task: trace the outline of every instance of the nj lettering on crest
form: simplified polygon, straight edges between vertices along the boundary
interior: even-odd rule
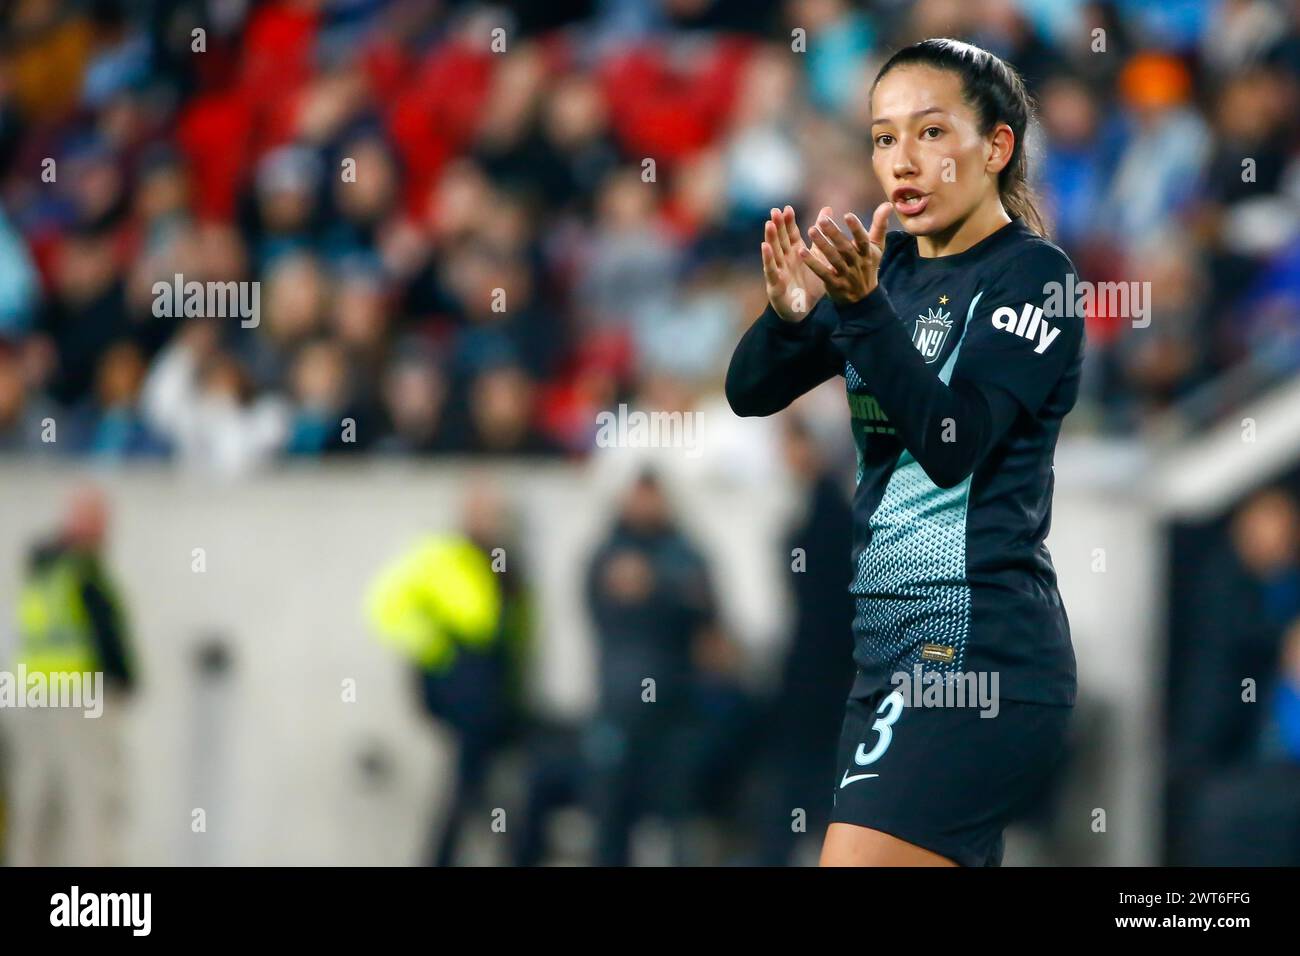
[[[928,309],[926,315],[918,315],[914,328],[913,342],[927,364],[933,363],[940,355],[953,324],[950,312],[945,312],[941,307],[937,309]]]

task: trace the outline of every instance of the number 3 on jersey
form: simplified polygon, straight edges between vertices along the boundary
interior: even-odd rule
[[[854,759],[857,765],[866,766],[878,760],[888,748],[892,740],[892,726],[901,715],[904,703],[903,696],[898,689],[883,699],[877,710],[877,714],[885,713],[873,722],[871,730],[880,734],[870,752],[866,752],[864,743],[859,743]]]
[[[879,760],[889,748],[889,741],[893,741],[893,725],[902,715],[902,691],[895,691],[881,702],[876,711],[877,716],[870,729],[879,735],[871,749],[871,753],[867,753],[867,744],[858,744],[858,752],[853,754],[853,761],[860,767],[864,767]],[[851,774],[845,769],[844,779],[840,780],[840,791],[859,780],[869,780],[873,777],[880,777],[880,774]]]
[[[865,743],[859,743],[854,758],[854,763],[859,766],[867,766],[879,759],[886,751],[892,740],[892,726],[902,714],[904,701],[901,691],[895,690],[882,701],[876,712],[878,716],[871,728],[878,736],[870,752],[866,752]],[[861,774],[851,774],[846,770],[840,785],[841,789],[855,781],[877,777],[875,773]]]

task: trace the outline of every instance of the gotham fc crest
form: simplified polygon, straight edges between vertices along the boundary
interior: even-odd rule
[[[913,342],[927,364],[933,363],[939,356],[952,326],[951,313],[941,309],[927,309],[927,315],[917,317],[914,331]]]

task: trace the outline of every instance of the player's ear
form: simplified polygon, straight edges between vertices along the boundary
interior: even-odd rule
[[[989,142],[989,157],[986,164],[987,171],[997,176],[1010,162],[1015,148],[1015,134],[1007,123],[998,123],[991,134]]]

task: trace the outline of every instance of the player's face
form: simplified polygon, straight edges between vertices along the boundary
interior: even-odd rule
[[[993,151],[990,137],[980,136],[976,114],[961,96],[961,78],[955,73],[924,66],[908,66],[893,69],[878,82],[872,97],[873,168],[887,199],[892,202],[903,228],[912,235],[927,236],[942,232],[965,219],[979,204],[997,192],[996,174],[987,168]]]

